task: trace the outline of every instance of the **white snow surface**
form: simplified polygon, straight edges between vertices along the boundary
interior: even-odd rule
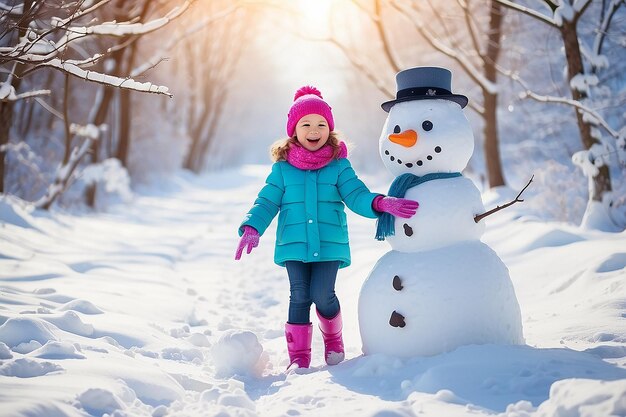
[[[467,344],[441,355],[408,358],[362,354],[357,313],[359,289],[377,261],[390,249],[387,243],[374,240],[374,220],[348,214],[353,264],[339,272],[336,289],[343,310],[346,360],[335,366],[324,365],[322,335],[314,329],[312,368],[284,372],[288,363],[283,331],[288,305],[288,282],[285,270],[273,264],[275,221],[251,254],[235,262],[236,229],[271,168],[267,164],[195,177],[182,172],[168,182],[137,191],[132,204],[118,204],[105,213],[75,214],[33,211],[6,197],[0,201],[0,416],[82,417],[87,416],[423,416],[574,417],[626,416],[626,234],[584,230],[561,223],[546,223],[529,214],[522,202],[487,218],[483,239],[507,265],[521,310],[525,345]],[[486,210],[507,201],[511,194],[502,189],[482,195]],[[373,191],[385,192],[388,186],[377,176],[361,176]]]

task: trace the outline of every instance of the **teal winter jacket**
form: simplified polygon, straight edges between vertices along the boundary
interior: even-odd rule
[[[356,175],[348,159],[343,158],[334,160],[322,168],[315,170],[302,170],[284,161],[273,163],[272,170],[258,196],[239,228],[239,235],[243,235],[243,226],[253,226],[261,236],[279,211],[274,262],[283,267],[286,261],[294,260],[306,262],[329,261],[340,261],[340,268],[348,266],[351,262],[350,255],[348,233],[344,203],[355,213],[370,218],[376,218],[378,213],[372,209],[372,202],[378,194],[372,193]]]

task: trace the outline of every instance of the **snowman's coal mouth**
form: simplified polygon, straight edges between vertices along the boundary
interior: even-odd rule
[[[398,158],[391,154],[389,150],[384,150],[384,154],[389,157],[390,161],[396,162],[400,165],[404,165],[409,168],[416,166],[420,167],[424,165],[428,161],[433,160],[433,155],[430,154],[425,157],[414,162],[413,161],[409,162],[404,161]],[[442,148],[440,146],[436,146],[433,150],[433,154],[438,154],[442,152]]]

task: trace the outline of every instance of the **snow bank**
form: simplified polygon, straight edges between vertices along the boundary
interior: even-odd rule
[[[66,342],[62,342],[50,341],[43,346],[31,352],[30,356],[47,359],[83,359],[86,357],[77,351],[77,347],[73,344]]]
[[[86,300],[80,300],[76,299],[78,300],[73,300],[67,303],[59,308],[60,311],[68,311],[70,310],[78,312],[89,315],[101,314],[104,312],[92,303]]]
[[[85,324],[76,312],[70,310],[60,315],[48,315],[44,316],[45,320],[62,330],[79,335],[89,337],[94,334],[94,327],[90,324]]]
[[[221,376],[248,375],[260,375],[268,362],[268,358],[264,351],[255,334],[249,331],[233,330],[232,329],[224,332],[220,337],[218,341],[212,348],[211,352],[216,368],[217,374]]]
[[[439,396],[440,401],[473,405],[497,411],[505,411],[510,404],[516,404],[521,401],[528,402],[533,410],[549,398],[560,405],[566,394],[554,389],[556,384],[565,383],[564,392],[571,392],[572,388],[578,393],[583,389],[573,388],[581,378],[597,383],[613,381],[615,402],[621,397],[626,401],[626,371],[603,361],[597,356],[566,349],[538,349],[527,346],[474,345],[462,347],[449,353],[431,357],[405,359],[379,354],[360,357],[332,372],[336,383],[367,394],[379,396],[383,399],[396,401],[408,398],[416,393],[425,393]],[[559,415],[546,412],[546,416]],[[609,415],[600,413],[590,416]]]
[[[33,220],[30,214],[33,210],[27,204],[27,203],[13,196],[7,195],[0,195],[0,223],[6,223],[25,228],[36,228],[33,224]]]
[[[7,345],[9,348],[13,348],[23,343],[27,343],[35,341],[42,345],[52,340],[54,341],[58,340],[54,334],[53,326],[39,319],[33,318],[22,318],[21,317],[8,319],[0,328],[0,341]]]
[[[544,402],[536,409],[525,401],[510,405],[500,417],[595,417],[599,416],[608,417],[618,417],[626,415],[626,380],[614,381],[601,381],[585,379],[573,379],[554,382],[550,391],[550,398]]]
[[[13,357],[10,350],[7,345],[1,342],[0,343],[0,360],[9,359],[10,359]]]
[[[124,404],[116,395],[105,389],[97,389],[93,388],[85,391],[77,397],[78,405],[81,408],[91,415],[96,416],[101,416],[105,414],[110,414],[116,411],[124,408]]]
[[[45,361],[41,362],[26,358],[20,358],[20,359],[0,365],[0,375],[22,378],[32,378],[45,375],[57,371],[63,371],[62,367],[51,362]]]

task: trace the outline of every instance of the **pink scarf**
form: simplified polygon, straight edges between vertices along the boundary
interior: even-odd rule
[[[333,149],[329,143],[325,145],[316,151],[309,151],[298,143],[294,142],[287,153],[287,161],[292,165],[300,169],[307,170],[314,170],[319,169],[325,166],[333,160]],[[336,158],[336,159],[347,158],[347,148],[344,142],[339,142],[340,150]]]

